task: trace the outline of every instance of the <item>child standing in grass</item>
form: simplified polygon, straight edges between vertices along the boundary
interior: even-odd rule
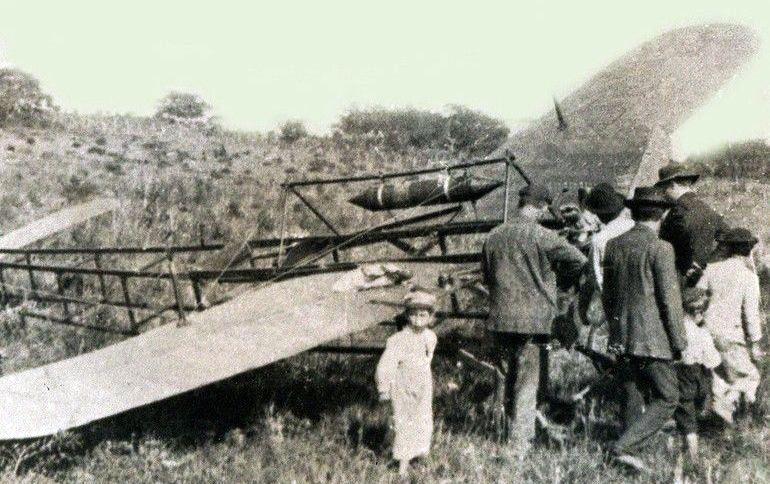
[[[392,405],[395,431],[395,437],[393,445],[393,457],[399,464],[399,474],[406,475],[410,461],[414,458],[426,455],[429,451],[433,429],[432,403],[433,385],[431,369],[431,362],[437,342],[436,334],[428,328],[433,323],[436,298],[428,292],[417,290],[408,293],[404,300],[407,310],[409,325],[387,339],[385,350],[378,363],[376,373],[376,383],[381,401],[390,400]]]
[[[701,288],[688,288],[683,291],[682,296],[684,315],[683,320],[688,344],[682,355],[681,361],[675,363],[680,394],[679,406],[674,416],[678,427],[684,437],[684,442],[691,460],[697,460],[699,444],[697,431],[698,427],[697,418],[710,394],[711,378],[711,371],[721,363],[721,357],[714,344],[711,334],[704,326],[704,314],[709,304],[709,295],[707,291]]]
[[[715,373],[713,385],[714,399],[714,411],[730,423],[742,396],[748,404],[754,403],[760,378],[756,364],[764,354],[759,346],[761,337],[760,296],[759,278],[751,268],[748,258],[757,240],[748,229],[739,228],[728,230],[717,238],[719,250],[726,258],[708,265],[697,285],[711,293],[711,301],[705,316],[706,325],[713,336],[717,348],[721,355],[722,363]]]

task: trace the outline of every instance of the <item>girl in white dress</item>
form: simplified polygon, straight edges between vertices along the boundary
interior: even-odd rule
[[[387,339],[385,350],[377,364],[376,377],[377,388],[382,401],[390,400],[392,405],[395,434],[393,446],[393,458],[399,462],[399,474],[406,475],[411,458],[427,455],[429,451],[433,429],[432,403],[433,385],[431,369],[431,362],[437,342],[437,338],[434,332],[427,327],[433,323],[436,298],[432,294],[422,291],[412,291],[407,294],[404,301],[407,308],[409,325]]]

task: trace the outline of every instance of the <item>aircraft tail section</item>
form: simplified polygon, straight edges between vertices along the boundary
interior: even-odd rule
[[[710,24],[689,26],[667,32],[647,42],[613,62],[560,102],[558,115],[549,112],[526,129],[514,133],[491,157],[502,156],[508,149],[514,154],[520,164],[536,181],[550,185],[556,193],[567,187],[574,196],[577,187],[609,180],[626,191],[637,172],[648,172],[647,164],[652,160],[643,156],[646,151],[657,152],[661,134],[669,136],[698,108],[722,88],[757,52],[759,43],[756,34],[747,27],[731,24]]]
[[[661,127],[656,127],[652,132],[645,150],[641,158],[639,166],[628,187],[628,196],[632,198],[636,187],[653,185],[658,179],[658,170],[669,162],[672,158],[672,144],[670,135],[664,132]]]

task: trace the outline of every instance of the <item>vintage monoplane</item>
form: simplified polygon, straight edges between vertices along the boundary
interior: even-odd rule
[[[113,209],[116,202],[103,199],[65,210],[0,238],[0,287],[5,305],[13,305],[24,299],[38,301],[34,310],[23,309],[22,316],[128,336],[124,340],[92,352],[0,377],[0,440],[40,437],[74,428],[195,389],[312,349],[350,353],[378,351],[377,345],[358,346],[340,339],[392,319],[410,283],[445,293],[441,319],[484,319],[484,312],[466,305],[463,291],[480,291],[465,276],[478,269],[481,235],[511,216],[518,186],[533,180],[549,184],[566,202],[577,197],[578,189],[607,180],[627,190],[654,180],[658,167],[670,157],[669,135],[700,105],[715,93],[757,51],[757,38],[745,27],[722,24],[686,27],[663,34],[620,58],[556,105],[556,116],[550,113],[516,134],[486,159],[395,173],[382,173],[331,179],[288,181],[283,185],[284,198],[297,197],[328,229],[328,233],[301,237],[287,236],[292,227],[290,213],[284,209],[280,234],[273,239],[249,240],[225,265],[204,270],[181,266],[180,253],[223,251],[223,244],[145,247],[29,248],[32,243]],[[345,186],[355,195],[349,201],[363,210],[388,211],[384,222],[344,234],[329,214],[317,206],[303,188],[318,185]],[[211,306],[205,293],[213,285],[246,288],[238,294]],[[114,309],[108,321],[96,326],[88,316],[106,307]],[[149,322],[170,315],[177,321],[147,329]],[[62,262],[78,256],[77,264]],[[556,224],[561,213],[555,206]]]

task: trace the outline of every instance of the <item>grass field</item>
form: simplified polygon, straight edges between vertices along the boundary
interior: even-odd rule
[[[53,440],[1,448],[3,480],[86,482],[389,482],[399,480],[389,466],[388,408],[377,402],[373,384],[374,358],[306,354],[169,401],[129,413]],[[384,155],[361,145],[311,137],[287,144],[272,136],[170,127],[146,120],[122,117],[72,118],[54,131],[1,130],[2,168],[0,179],[7,188],[0,199],[0,227],[7,230],[57,207],[99,194],[119,197],[123,206],[111,224],[94,223],[59,238],[61,244],[130,244],[197,241],[202,229],[207,239],[239,240],[248,235],[269,236],[277,232],[277,184],[289,177],[308,174],[317,176],[425,165],[443,154],[430,151]],[[609,397],[592,400],[572,409],[546,408],[568,438],[560,444],[544,442],[523,459],[509,447],[496,441],[490,428],[488,397],[492,383],[490,377],[447,358],[434,361],[436,434],[431,456],[413,469],[410,478],[416,482],[671,482],[675,459],[661,435],[645,456],[654,474],[640,477],[607,463],[602,449],[618,432],[616,403]],[[742,420],[735,428],[705,436],[702,467],[687,470],[697,482],[770,482],[770,421],[767,413]],[[11,309],[0,317],[0,346],[4,355],[3,370],[8,372],[64,358],[114,341],[88,332],[32,323],[23,327]],[[754,181],[711,179],[703,181],[699,191],[735,225],[750,227],[770,246],[770,185]],[[570,395],[596,375],[584,357],[559,350],[552,355],[551,391],[560,396]],[[299,206],[291,206],[296,222],[293,233],[305,233],[321,228]],[[335,215],[343,228],[356,227],[377,219],[342,209]],[[330,206],[343,206],[344,193],[322,189],[313,194]],[[770,391],[766,376],[761,397],[765,408],[770,408]],[[187,260],[191,264],[206,266],[207,260]],[[764,302],[770,301],[770,291],[764,287]]]

